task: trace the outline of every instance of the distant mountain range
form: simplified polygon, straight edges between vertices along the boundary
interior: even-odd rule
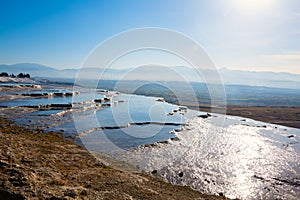
[[[84,79],[99,79],[99,75],[103,75],[101,79],[114,80],[136,80],[159,81],[184,81],[186,80],[194,82],[213,82],[216,80],[214,71],[209,69],[200,70],[200,76],[198,71],[190,67],[180,66],[167,67],[163,66],[151,65],[143,66],[138,68],[118,69],[89,68],[79,69],[58,69],[34,63],[17,63],[19,64],[8,65],[0,64],[0,72],[5,72],[17,74],[20,73],[28,73],[33,77],[48,78],[54,80],[66,79],[73,80],[77,77]],[[300,75],[296,74],[286,73],[264,72],[245,71],[233,70],[225,68],[217,70],[225,84],[231,84],[246,85],[285,88],[300,89]]]

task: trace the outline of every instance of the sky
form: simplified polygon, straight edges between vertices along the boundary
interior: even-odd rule
[[[127,30],[146,27],[156,27],[172,29],[188,36],[200,44],[219,68],[223,67],[240,70],[286,72],[300,74],[300,0],[294,0],[171,0],[48,0],[28,0],[24,1],[2,0],[0,10],[0,63],[5,64],[23,63],[24,62],[37,63],[57,68],[78,68],[91,51],[100,43],[112,36]],[[183,64],[170,56],[169,63],[174,65]],[[161,55],[157,57],[165,58]],[[126,60],[130,66],[130,61]]]

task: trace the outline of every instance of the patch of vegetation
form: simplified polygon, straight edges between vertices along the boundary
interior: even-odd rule
[[[23,73],[19,73],[17,76],[13,74],[13,73],[9,75],[7,72],[2,72],[1,74],[0,72],[0,77],[6,77],[17,78],[15,77],[20,78],[30,78],[30,74],[26,73],[27,74]]]

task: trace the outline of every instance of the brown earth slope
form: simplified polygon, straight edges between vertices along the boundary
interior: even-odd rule
[[[300,128],[300,107],[267,107],[243,106],[237,106],[229,105],[228,104],[226,108],[220,109],[222,111],[220,112],[219,113],[217,108],[213,109],[209,106],[183,104],[191,109],[193,109],[198,110],[206,112],[210,112],[214,111],[214,112],[223,114],[225,113],[228,115],[238,116],[252,119],[268,123],[276,124],[295,128]]]
[[[6,120],[0,118],[0,199],[94,199],[194,199],[223,199],[220,197],[203,194],[186,187],[172,185],[146,174],[131,173],[119,171],[105,166],[94,158],[93,156],[79,146],[69,141],[64,140],[61,135],[54,133],[37,133],[21,128]]]

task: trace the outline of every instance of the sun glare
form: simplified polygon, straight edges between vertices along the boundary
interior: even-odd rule
[[[269,10],[273,5],[276,0],[232,0],[233,5],[241,12],[246,13],[244,14],[250,13],[254,13],[263,12]]]

